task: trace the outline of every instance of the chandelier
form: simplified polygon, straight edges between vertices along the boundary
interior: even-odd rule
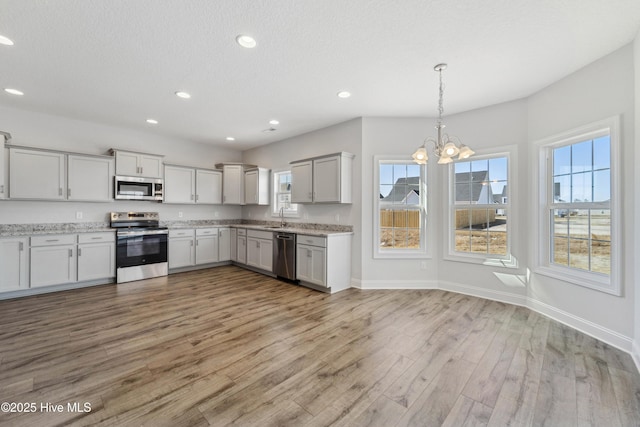
[[[465,159],[476,153],[467,146],[462,144],[457,137],[451,137],[447,134],[442,132],[445,126],[442,122],[443,106],[443,92],[442,71],[447,68],[447,64],[442,63],[436,65],[433,69],[439,73],[439,101],[437,125],[435,127],[437,130],[437,140],[432,137],[428,137],[420,147],[413,153],[412,157],[415,162],[419,164],[426,164],[428,157],[426,147],[426,143],[433,143],[435,156],[439,157],[438,164],[445,164],[453,162],[453,157],[458,156],[458,159]]]

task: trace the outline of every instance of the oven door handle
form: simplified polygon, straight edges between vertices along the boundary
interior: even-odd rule
[[[168,230],[151,230],[147,231],[118,231],[117,234],[118,237],[122,236],[131,237],[139,236],[156,235],[168,234]]]

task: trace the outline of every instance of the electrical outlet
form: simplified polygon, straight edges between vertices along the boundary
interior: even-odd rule
[[[181,218],[183,217],[183,212],[181,211],[178,212],[178,217]]]
[[[83,219],[83,212],[81,211],[77,211],[76,214],[76,219]]]
[[[420,269],[423,270],[427,270],[427,261],[421,261],[420,265]]]

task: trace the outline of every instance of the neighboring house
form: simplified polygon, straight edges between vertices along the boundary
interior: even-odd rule
[[[420,200],[419,197],[420,193],[419,184],[419,177],[408,177],[406,178],[399,178],[394,185],[392,189],[386,197],[381,195],[380,196],[382,203],[397,204],[418,204]]]
[[[506,204],[507,202],[507,185],[504,185],[501,194],[494,194],[493,197],[493,203],[500,204]],[[505,212],[506,213],[504,209],[496,209],[496,215],[505,215]]]
[[[455,205],[469,205],[494,203],[495,199],[488,181],[488,171],[478,171],[474,172],[463,172],[455,174]],[[491,210],[487,213],[485,209],[478,210],[466,209],[456,210],[455,226],[458,229],[481,224],[485,224],[495,221],[496,210]]]

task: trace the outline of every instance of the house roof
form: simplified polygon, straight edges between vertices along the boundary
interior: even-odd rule
[[[392,189],[389,194],[385,197],[381,197],[381,201],[385,202],[396,203],[401,203],[405,201],[409,194],[413,192],[417,195],[421,194],[420,193],[419,186],[420,177],[409,177],[405,178],[398,178]]]
[[[466,172],[456,173],[455,177],[456,179],[456,187],[455,189],[456,195],[455,202],[478,202],[481,195],[482,191],[487,184],[488,178],[488,171],[478,171],[474,172]],[[491,200],[494,199],[490,196]],[[489,186],[489,191],[491,191]]]

